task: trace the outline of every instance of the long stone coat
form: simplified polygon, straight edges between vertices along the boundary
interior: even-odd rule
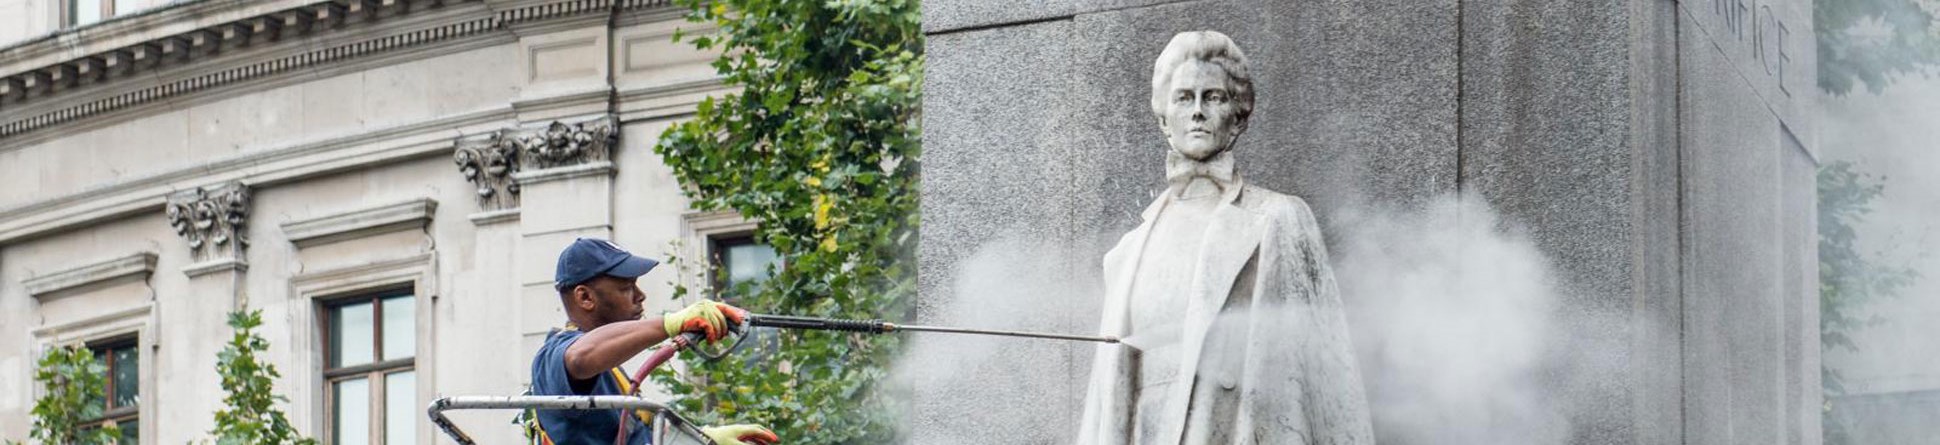
[[[1154,247],[1150,250],[1175,254],[1197,252],[1180,350],[1180,379],[1168,396],[1163,437],[1180,437],[1163,443],[1200,444],[1372,444],[1371,423],[1336,284],[1330,270],[1322,236],[1309,207],[1300,198],[1237,183],[1221,197],[1199,248]],[[1102,344],[1094,360],[1077,443],[1084,445],[1131,445],[1138,361],[1134,348]],[[1125,235],[1103,260],[1107,291],[1101,328],[1104,335],[1129,335],[1131,287],[1157,215],[1171,202],[1172,193],[1165,193],[1144,211],[1142,225]]]

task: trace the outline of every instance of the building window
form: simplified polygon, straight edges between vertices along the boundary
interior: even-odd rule
[[[68,27],[82,26],[98,22],[108,18],[131,13],[141,8],[138,3],[142,0],[62,0],[65,22]]]
[[[758,242],[749,234],[743,235],[711,237],[709,241],[713,274],[712,279],[717,299],[733,304],[740,292],[744,291],[742,285],[757,285],[768,278],[771,268],[780,267],[780,258],[772,247]]]
[[[749,234],[719,235],[709,237],[711,276],[715,299],[730,304],[742,304],[737,298],[769,278],[771,270],[781,267],[780,257],[772,247],[758,242]],[[747,332],[746,337],[736,342],[731,352],[741,356],[751,366],[766,366],[769,358],[780,348],[780,334],[773,329],[756,327]]]
[[[326,382],[325,408],[329,444],[415,444],[416,424],[424,406],[416,401],[415,362],[416,317],[414,296],[408,291],[373,294],[325,302],[322,313],[326,356],[323,374]]]
[[[140,392],[139,377],[140,373],[139,354],[135,337],[128,337],[88,345],[98,363],[102,363],[105,369],[103,398],[98,401],[104,408],[102,417],[86,422],[104,427],[110,424],[116,425],[121,431],[120,444],[139,444],[139,410]]]

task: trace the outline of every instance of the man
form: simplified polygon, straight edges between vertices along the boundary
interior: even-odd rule
[[[632,254],[604,240],[580,238],[576,240],[559,255],[554,281],[570,324],[549,334],[532,363],[532,390],[535,395],[622,395],[628,388],[626,373],[618,368],[624,361],[659,343],[686,332],[704,333],[710,342],[721,338],[733,324],[740,323],[740,311],[724,304],[704,300],[662,317],[642,319],[645,297],[636,280],[656,266],[659,262]],[[542,441],[558,445],[606,445],[615,443],[622,420],[627,423],[627,444],[637,445],[649,443],[649,427],[637,413],[587,410],[538,410],[536,415]],[[778,442],[778,437],[769,430],[752,424],[702,428],[704,433],[718,445],[760,445]]]
[[[1171,149],[1166,153],[1166,190],[1144,211],[1141,225],[1124,236],[1103,260],[1106,291],[1102,328],[1105,334],[1126,338],[1132,347],[1104,346],[1098,349],[1078,435],[1080,444],[1372,444],[1371,423],[1321,234],[1310,210],[1300,198],[1246,184],[1236,171],[1231,149],[1251,117],[1254,94],[1244,55],[1231,39],[1215,31],[1179,33],[1155,61],[1151,106]]]

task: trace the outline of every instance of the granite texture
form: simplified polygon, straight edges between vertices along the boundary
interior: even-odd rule
[[[1572,428],[1565,436],[1570,443],[1677,443],[1678,423],[1663,413],[1674,412],[1679,397],[1674,379],[1651,371],[1677,367],[1675,146],[1669,139],[1675,102],[1674,53],[1664,46],[1672,35],[1671,4],[1663,2],[1572,4],[1471,0],[1462,4],[1461,189],[1487,201],[1506,222],[1520,226],[1555,264],[1561,301],[1553,323],[1568,327],[1549,343],[1550,371],[1543,374],[1546,404],[1564,413]]]
[[[1097,280],[1097,276],[1071,277],[1086,254],[1069,249],[1074,173],[1069,155],[1076,98],[1064,94],[1074,88],[1073,45],[1045,42],[1070,42],[1078,38],[1071,21],[1052,21],[1001,29],[932,36],[925,102],[926,147],[957,147],[925,152],[924,164],[948,167],[924,171],[923,219],[948,223],[923,227],[917,323],[1076,332],[1094,331],[1097,318],[1059,315],[1095,313],[1097,295],[1056,291],[1056,285]],[[914,388],[909,444],[1069,442],[1084,389],[1080,383],[1088,364],[1088,345],[939,335],[916,335],[896,374]],[[959,264],[993,264],[1001,266],[986,273],[958,270]],[[973,262],[973,254],[990,260]]]
[[[1340,210],[1365,205],[1415,205],[1458,191],[1482,198],[1554,260],[1561,297],[1552,324],[1564,327],[1545,352],[1554,357],[1539,378],[1567,422],[1569,443],[1819,443],[1814,249],[1810,116],[1795,111],[1812,99],[1807,81],[1779,87],[1779,73],[1812,72],[1809,46],[1791,49],[1785,65],[1766,75],[1757,50],[1701,32],[1712,3],[1639,0],[1591,4],[1465,0],[1373,2],[1339,0],[1048,2],[1027,8],[1004,2],[933,0],[925,3],[931,65],[925,104],[926,150],[919,314],[925,321],[975,320],[1012,311],[985,307],[1024,305],[1036,328],[1088,332],[1096,321],[1098,260],[1161,187],[1164,143],[1147,103],[1152,59],[1174,33],[1208,28],[1231,35],[1247,53],[1259,96],[1253,121],[1234,151],[1248,182],[1307,198],[1325,228]],[[914,443],[958,443],[969,433],[987,443],[1064,443],[1081,393],[1085,348],[1005,343],[995,376],[1023,376],[1015,387],[1002,378],[929,378],[915,388]],[[1771,4],[1771,23],[1810,23],[1807,1]],[[911,355],[933,359],[956,345],[918,338]],[[1021,297],[970,297],[963,289],[1015,288]],[[1384,412],[1375,407],[1377,438]]]
[[[1717,34],[1718,23],[1705,23],[1712,10],[1682,5],[1679,18],[1684,37],[1679,41],[1681,94],[1680,127],[1683,240],[1685,444],[1784,443],[1819,444],[1817,408],[1821,406],[1818,389],[1816,252],[1812,226],[1814,160],[1797,135],[1810,124],[1786,113],[1787,104],[1775,101],[1773,79],[1743,63],[1733,51],[1736,34]]]

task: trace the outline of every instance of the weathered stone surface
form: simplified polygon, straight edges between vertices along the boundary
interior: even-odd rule
[[[1591,5],[1485,1],[1111,2],[1083,6],[1052,2],[1026,9],[995,2],[926,1],[932,65],[925,106],[927,136],[921,304],[926,318],[960,311],[963,267],[979,271],[972,254],[1021,238],[1034,243],[1034,255],[1076,257],[1018,272],[1016,286],[1030,286],[1039,274],[1097,281],[1095,259],[1132,224],[1158,184],[1164,146],[1147,103],[1152,59],[1172,33],[1209,28],[1234,36],[1252,61],[1259,96],[1254,120],[1234,151],[1249,182],[1308,198],[1324,224],[1336,210],[1366,204],[1411,205],[1457,189],[1485,199],[1555,261],[1562,294],[1553,324],[1566,330],[1546,347],[1545,394],[1568,419],[1570,443],[1817,443],[1817,401],[1816,310],[1808,304],[1812,231],[1795,220],[1811,213],[1811,117],[1798,111],[1811,100],[1809,41],[1797,37],[1809,20],[1809,3],[1631,1]],[[950,413],[915,409],[914,438],[937,437],[1025,418],[1072,419],[1062,403],[1023,408],[1014,399],[917,388],[917,398],[949,398]],[[1088,320],[1097,309],[1094,287],[1065,283],[1080,294],[1030,303]],[[1058,375],[1065,356],[1049,353],[1017,365],[1037,376]],[[1064,431],[1021,433],[1007,427],[1000,437],[1025,442],[1069,440]],[[1753,12],[1733,19],[1699,16],[1740,3]],[[1061,394],[1068,390],[1032,380],[1030,394]],[[1701,32],[1706,26],[1743,26],[1725,38]],[[1054,321],[1033,328],[1055,329],[1082,322]],[[1000,412],[967,420],[959,412]]]
[[[1685,419],[1686,443],[1819,443],[1816,417],[1803,414],[1819,406],[1817,370],[1816,341],[1816,280],[1788,263],[1816,261],[1812,231],[1800,229],[1796,218],[1810,219],[1813,159],[1798,132],[1809,127],[1807,117],[1787,111],[1792,105],[1775,95],[1777,76],[1767,77],[1733,48],[1743,36],[1709,4],[1680,6],[1680,71],[1682,106],[1680,124],[1684,277]]]

